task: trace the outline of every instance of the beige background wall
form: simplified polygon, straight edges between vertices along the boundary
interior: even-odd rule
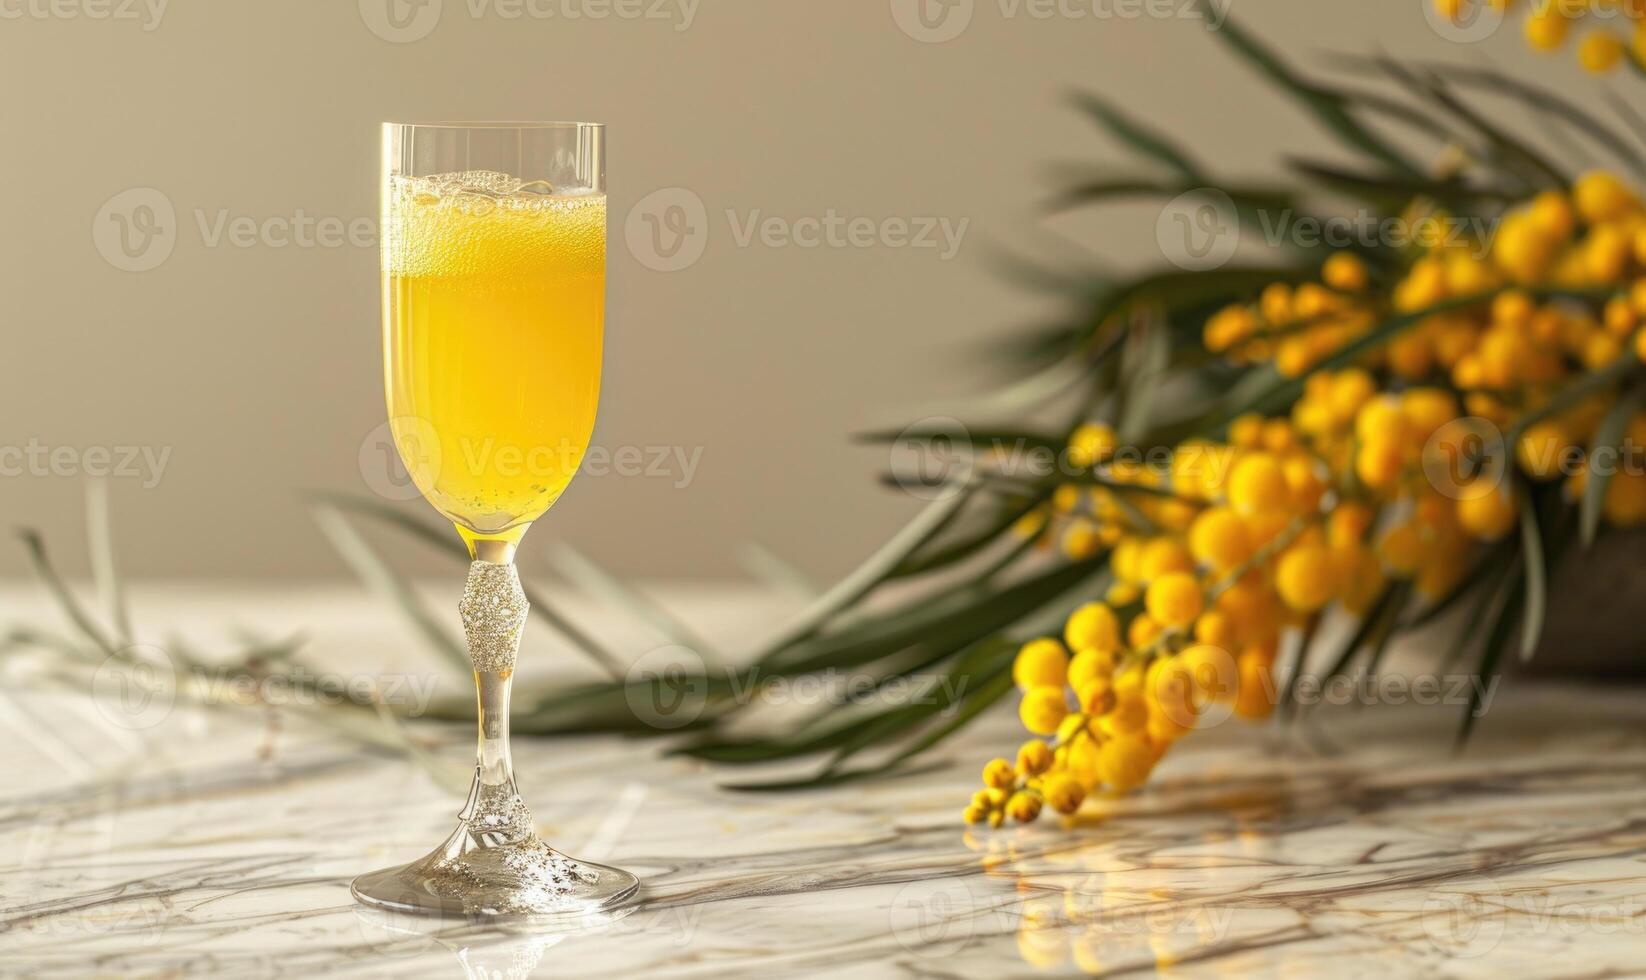
[[[368,491],[357,457],[381,419],[375,250],[370,245],[241,247],[206,240],[219,216],[263,220],[304,214],[341,222],[374,217],[378,121],[391,118],[586,118],[609,122],[612,225],[608,366],[598,443],[702,451],[693,479],[604,476],[578,482],[533,543],[561,535],[616,570],[635,575],[729,575],[739,542],[757,540],[820,577],[844,571],[919,506],[874,484],[883,454],[847,443],[849,431],[927,414],[988,376],[966,345],[1051,312],[988,269],[996,249],[1087,245],[1124,264],[1158,261],[1148,209],[1114,220],[1038,218],[1048,164],[1119,158],[1119,151],[1059,101],[1071,86],[1097,89],[1190,139],[1227,174],[1269,172],[1283,148],[1330,154],[1309,124],[1215,45],[1201,23],[1118,17],[1036,19],[1012,0],[977,0],[967,31],[946,44],[919,43],[897,27],[887,0],[702,0],[692,20],[566,19],[559,11],[608,9],[600,0],[552,0],[553,18],[506,19],[495,2],[448,0],[427,37],[392,42],[373,33],[355,0],[169,0],[158,20],[91,19],[96,1],[61,0],[68,19],[36,0],[35,15],[0,20],[0,80],[5,86],[0,282],[5,300],[0,446],[135,447],[169,453],[163,473],[114,480],[115,511],[126,568],[142,576],[329,576],[346,574],[305,512],[304,490]],[[1233,0],[1238,19],[1317,68],[1331,50],[1376,50],[1532,67],[1513,27],[1478,46],[1452,45],[1429,29],[1420,1]],[[740,247],[724,211],[790,218],[837,213],[880,218],[939,216],[970,223],[952,261],[931,250]],[[624,244],[624,221],[637,200],[668,187],[686,187],[705,202],[710,232],[702,258],[683,272],[654,272]],[[156,188],[177,213],[170,257],[148,272],[122,271],[103,258],[92,230],[100,208],[124,190]],[[44,529],[70,569],[81,569],[81,480],[63,474],[0,478],[0,518]],[[1567,56],[1536,70],[1574,93],[1597,93]],[[0,576],[24,571],[19,549],[0,545]],[[451,568],[418,551],[401,557],[422,570]],[[1126,0],[1096,0],[1101,12],[1133,10]]]

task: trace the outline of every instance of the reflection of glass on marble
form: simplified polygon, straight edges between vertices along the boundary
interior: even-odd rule
[[[392,955],[397,947],[409,951],[432,943],[448,950],[458,959],[468,980],[526,980],[534,974],[547,950],[570,937],[608,932],[637,909],[633,906],[567,920],[564,916],[512,919],[500,924],[497,920],[477,920],[454,928],[452,921],[415,913],[364,907],[354,909],[357,922],[366,941]],[[397,944],[383,949],[386,940]]]
[[[528,936],[497,943],[456,948],[448,943],[441,943],[453,949],[469,980],[525,980],[533,974],[539,964],[546,949],[560,942],[564,936]]]

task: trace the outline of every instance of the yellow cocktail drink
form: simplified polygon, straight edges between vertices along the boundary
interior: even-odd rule
[[[540,181],[530,184],[490,171],[393,179],[386,189],[383,267],[386,391],[393,435],[409,473],[424,497],[470,537],[515,539],[564,492],[583,460],[595,421],[601,372],[605,276],[606,201],[603,194],[561,195]]]

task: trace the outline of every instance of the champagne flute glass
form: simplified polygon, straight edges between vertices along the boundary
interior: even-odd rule
[[[455,832],[435,850],[412,863],[360,876],[351,889],[361,903],[389,910],[472,916],[559,916],[604,911],[631,899],[639,882],[628,872],[570,858],[540,840],[516,787],[509,747],[509,696],[527,604],[512,560],[527,528],[565,491],[588,449],[598,402],[603,341],[606,223],[603,125],[584,123],[389,124],[383,125],[382,270],[385,381],[391,430],[404,465],[424,498],[455,525],[473,559],[460,608],[477,686],[479,741],[475,779]]]

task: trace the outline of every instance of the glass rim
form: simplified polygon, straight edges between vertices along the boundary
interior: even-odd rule
[[[434,120],[430,121],[384,121],[383,127],[458,130],[541,130],[605,129],[605,123],[578,121],[540,121],[484,120],[468,121]]]

